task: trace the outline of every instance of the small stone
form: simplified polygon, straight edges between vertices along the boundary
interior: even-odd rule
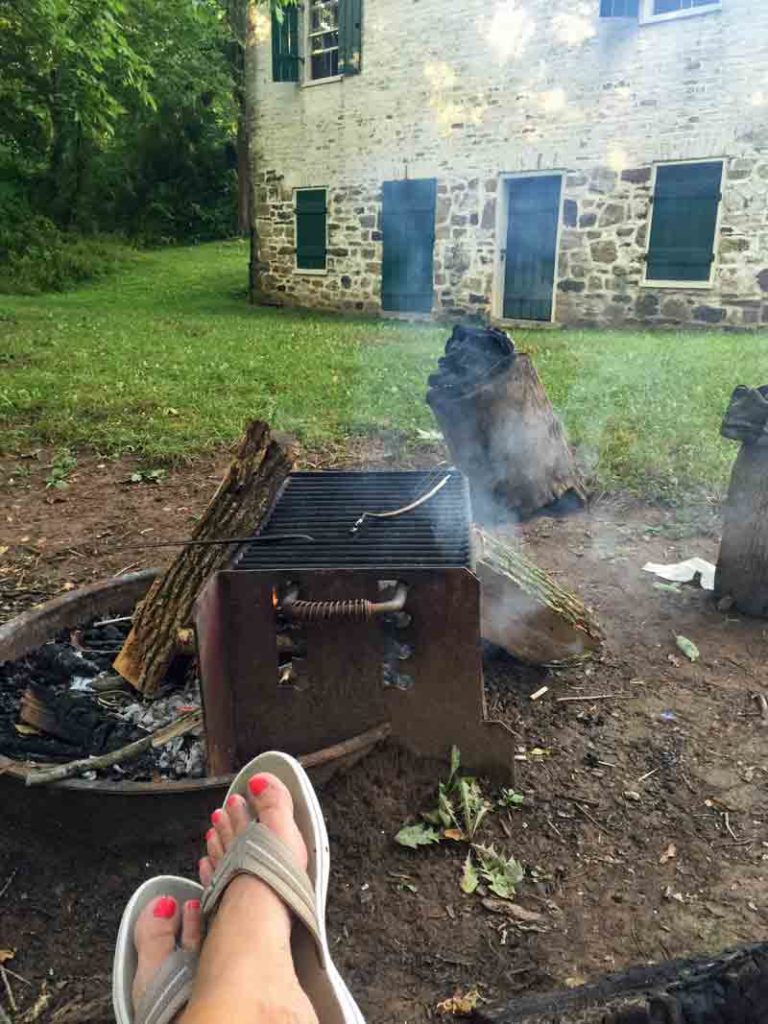
[[[693,318],[698,321],[708,323],[719,323],[726,319],[726,311],[723,309],[705,305],[694,307],[693,314]]]
[[[474,293],[469,293],[469,302],[473,304],[486,304],[487,300],[486,296]]]
[[[578,219],[578,205],[576,201],[571,199],[564,200],[563,209],[563,224],[567,227],[576,227]]]
[[[642,800],[641,795],[637,791],[631,790],[625,790],[623,794],[624,798],[629,801],[634,802],[638,802]]]
[[[649,182],[651,177],[651,167],[642,167],[640,168],[629,168],[622,171],[620,180],[635,184],[641,184]]]
[[[750,244],[749,239],[737,237],[723,237],[720,242],[720,250],[721,254],[736,252],[744,252],[750,248]]]
[[[352,283],[351,278],[347,275],[343,275],[341,278],[341,284],[343,288],[347,289],[351,288]]]
[[[487,230],[493,230],[495,225],[496,211],[496,199],[488,199],[484,204],[481,223],[481,228]]]
[[[567,278],[559,283],[559,290],[565,292],[573,292],[578,293],[584,291],[586,286],[584,281],[581,281]]]
[[[666,318],[679,322],[685,321],[689,319],[690,311],[690,307],[684,300],[676,298],[670,298],[664,302],[661,308],[661,314]]]
[[[618,256],[618,251],[615,243],[611,240],[604,240],[593,243],[590,248],[591,254],[594,261],[600,263],[614,263]]]
[[[659,299],[654,293],[643,293],[638,298],[635,305],[635,310],[638,316],[643,317],[647,317],[656,316],[659,311]]]
[[[600,227],[605,227],[620,223],[625,219],[625,209],[623,204],[615,203],[607,203],[600,214],[599,223]]]
[[[582,214],[579,218],[578,224],[580,228],[589,228],[595,226],[597,219],[597,215],[591,212]]]
[[[756,279],[759,286],[762,292],[768,292],[768,268],[765,268],[756,275]]]

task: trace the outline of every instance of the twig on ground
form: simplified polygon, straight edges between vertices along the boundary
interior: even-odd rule
[[[726,830],[735,842],[740,842],[737,836],[734,832],[730,824],[729,812],[725,811],[723,815],[724,825]]]
[[[611,835],[610,831],[600,824],[593,815],[578,803],[574,801],[574,807],[602,833],[606,835]]]
[[[17,1013],[18,1009],[15,999],[5,967],[0,963],[0,973],[7,996],[10,1007],[13,1013]]]
[[[11,872],[0,890],[0,900],[3,897],[12,884],[18,872],[18,867]]]
[[[647,772],[638,778],[638,782],[643,782],[658,772],[660,769],[657,765],[657,767]]]
[[[755,693],[753,696],[760,710],[760,716],[764,722],[768,723],[768,700],[763,693]]]
[[[611,699],[622,700],[635,699],[635,695],[625,695],[613,693],[603,694],[579,696],[569,696],[556,698],[556,702],[582,702]]]

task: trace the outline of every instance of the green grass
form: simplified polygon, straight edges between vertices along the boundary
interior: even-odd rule
[[[135,452],[151,460],[189,455],[237,438],[246,417],[258,416],[314,445],[392,429],[413,437],[418,429],[435,429],[423,399],[426,382],[448,332],[442,327],[249,307],[245,295],[247,251],[242,243],[215,244],[138,255],[136,263],[116,278],[66,293],[38,296],[0,296],[0,349],[3,368],[0,408],[5,424],[5,447],[12,451],[43,443],[110,453]],[[660,497],[722,487],[735,450],[718,436],[720,417],[735,383],[768,383],[768,337],[717,333],[561,332],[515,332],[517,343],[532,352],[546,387],[599,485]]]

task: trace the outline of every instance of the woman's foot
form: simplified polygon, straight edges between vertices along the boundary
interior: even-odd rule
[[[207,935],[191,1000],[181,1019],[184,1024],[210,1024],[224,1020],[229,1024],[252,1024],[261,1020],[283,1024],[317,1024],[317,1017],[296,976],[290,947],[291,917],[285,905],[268,885],[249,875],[241,875],[232,880],[223,894]],[[249,782],[247,799],[238,795],[230,796],[226,805],[212,814],[213,826],[206,835],[207,854],[199,864],[200,882],[207,887],[217,865],[235,840],[255,817],[286,844],[302,869],[307,867],[307,849],[293,816],[293,803],[288,788],[272,774],[254,775]]]
[[[138,957],[138,963],[132,990],[134,1007],[136,1007],[157,971],[178,946],[187,951],[195,953],[199,952],[201,944],[201,925],[200,904],[199,900],[189,900],[181,907],[173,897],[161,896],[149,902],[137,919],[134,934],[134,941]]]

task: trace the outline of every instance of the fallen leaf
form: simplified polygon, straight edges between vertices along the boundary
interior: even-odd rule
[[[16,948],[2,948],[0,951],[0,964],[5,963],[15,958]]]
[[[677,849],[674,843],[670,843],[662,854],[661,854],[659,862],[663,864],[676,857],[677,853]]]
[[[676,638],[676,644],[679,650],[692,662],[694,662],[699,659],[700,655],[698,647],[690,640],[684,636],[678,635]]]
[[[66,592],[72,591],[72,590],[76,589],[76,584],[70,581],[66,581],[63,585],[61,589]]]
[[[405,847],[415,849],[421,846],[438,843],[440,839],[440,834],[432,827],[422,824],[416,824],[403,827],[394,837],[396,842]]]
[[[583,976],[575,975],[564,979],[564,984],[567,988],[571,989],[580,987],[586,984],[587,979]]]
[[[32,726],[22,723],[17,723],[13,726],[18,734],[24,736],[37,736],[41,735],[40,731]]]
[[[459,842],[465,839],[464,833],[460,829],[454,828],[448,828],[443,831],[443,837]]]
[[[493,913],[503,914],[518,921],[526,923],[534,923],[542,920],[543,916],[537,912],[531,911],[524,908],[515,903],[503,899],[485,898],[482,901],[483,906]]]
[[[475,1008],[480,1000],[480,995],[478,989],[473,989],[463,994],[458,991],[451,997],[437,1003],[436,1008],[437,1012],[444,1015],[465,1016],[470,1014]]]
[[[10,546],[6,545],[2,545],[1,547],[0,545],[0,556],[1,556],[5,555],[8,551]]]

